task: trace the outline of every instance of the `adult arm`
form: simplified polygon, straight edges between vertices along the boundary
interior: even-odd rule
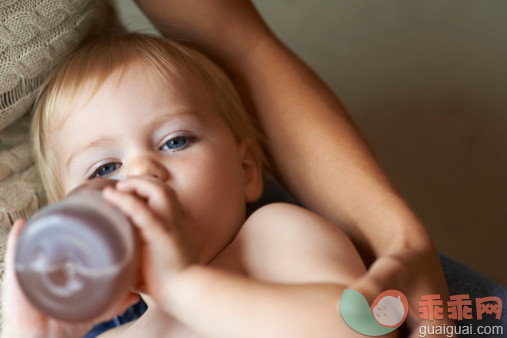
[[[137,0],[138,4],[164,35],[184,41],[200,49],[212,57],[229,72],[248,106],[255,114],[269,141],[268,146],[277,177],[292,194],[308,208],[315,211],[343,229],[355,244],[368,264],[374,262],[366,276],[349,286],[363,293],[370,301],[383,290],[393,288],[403,291],[409,299],[414,315],[408,320],[415,324],[418,311],[415,305],[422,294],[439,293],[445,298],[447,289],[434,245],[426,229],[410,209],[377,163],[371,150],[359,133],[337,97],[315,74],[271,33],[248,0],[221,0],[209,1],[187,0]]]

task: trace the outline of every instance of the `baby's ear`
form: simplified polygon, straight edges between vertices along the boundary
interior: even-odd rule
[[[261,197],[263,190],[263,179],[261,161],[254,153],[251,149],[251,142],[248,140],[243,140],[240,144],[240,154],[242,162],[244,176],[245,192],[246,202],[249,203],[255,202],[257,200]]]

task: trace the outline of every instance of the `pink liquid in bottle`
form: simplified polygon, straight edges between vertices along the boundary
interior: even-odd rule
[[[40,310],[50,316],[64,321],[79,322],[94,319],[108,311],[126,297],[129,289],[137,283],[139,270],[138,238],[134,228],[123,213],[103,199],[102,194],[103,187],[116,181],[98,179],[77,188],[60,202],[42,209],[26,224],[19,238],[15,255],[15,270],[22,289],[29,300]]]

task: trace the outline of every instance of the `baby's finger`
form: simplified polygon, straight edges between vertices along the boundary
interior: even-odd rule
[[[147,200],[148,206],[163,216],[172,216],[168,214],[173,208],[168,208],[168,204],[173,207],[176,202],[176,196],[174,191],[164,183],[156,179],[153,179],[149,177],[131,176],[125,180],[117,183],[116,187],[118,191],[127,192],[132,192]]]
[[[137,227],[151,238],[165,235],[167,230],[169,230],[169,226],[165,226],[153,213],[143,201],[131,194],[117,191],[110,187],[106,187],[103,192],[104,198],[109,202],[118,208],[131,219],[135,226]]]

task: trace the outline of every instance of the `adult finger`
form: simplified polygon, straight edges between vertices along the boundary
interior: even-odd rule
[[[17,240],[22,230],[26,223],[26,220],[22,219],[18,219],[13,224],[8,236],[7,244],[6,259],[6,263],[7,261],[7,257],[8,257],[12,256]]]
[[[7,246],[5,260],[6,264],[2,289],[2,302],[3,328],[5,336],[9,336],[8,332],[20,336],[30,333],[36,332],[44,326],[48,318],[38,311],[28,300],[22,291],[19,283],[15,275],[14,264],[16,244],[20,234],[26,223],[24,219],[19,219],[12,226],[7,242]]]

